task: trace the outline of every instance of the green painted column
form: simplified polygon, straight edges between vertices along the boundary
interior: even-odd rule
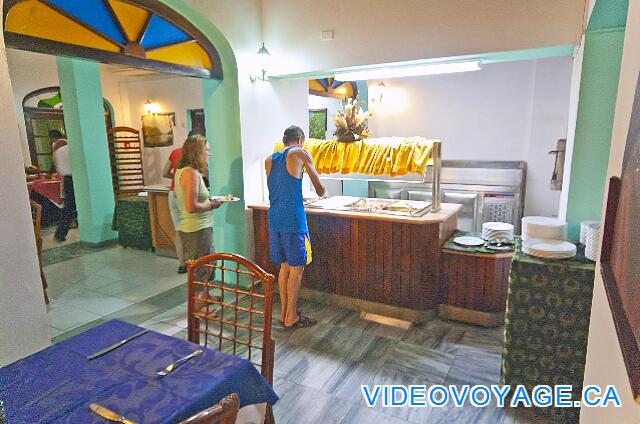
[[[203,95],[207,136],[211,148],[212,156],[209,161],[209,175],[212,194],[221,195],[232,193],[242,198],[244,192],[242,150],[241,144],[238,89],[237,79],[225,73],[225,79],[221,81],[215,80],[203,80]],[[246,217],[244,201],[226,203],[214,212],[214,241],[216,251],[247,256],[246,230]]]
[[[57,57],[57,68],[64,108],[64,117],[72,169],[81,241],[93,244],[99,244],[117,237],[117,233],[111,230],[114,207],[114,196],[104,114],[99,65],[98,63],[77,59]]]
[[[584,220],[600,220],[607,171],[614,115],[624,38],[624,27],[587,32],[585,36],[584,53],[573,155],[568,193],[567,213],[566,215],[569,226],[569,239],[579,239],[580,222]]]

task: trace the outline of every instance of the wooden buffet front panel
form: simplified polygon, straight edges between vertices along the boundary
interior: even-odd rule
[[[168,189],[163,191],[148,191],[148,199],[150,218],[152,242],[157,255],[165,256],[176,257],[175,248],[175,229],[170,214],[168,199]]]
[[[444,291],[441,284],[439,258],[441,244],[456,230],[458,207],[453,207],[446,213],[440,214],[440,219],[396,218],[384,220],[365,218],[361,214],[327,213],[307,210],[307,217],[313,253],[313,262],[304,270],[303,287],[333,294],[416,310],[436,309],[442,301]],[[266,207],[251,207],[253,211],[256,262],[267,271],[277,275],[278,268],[271,262],[269,254],[268,213]]]
[[[442,281],[445,292],[444,300],[440,306],[439,313],[441,317],[490,327],[503,325],[504,321],[510,269],[513,253],[470,253],[446,249],[442,249],[441,256],[441,265]]]

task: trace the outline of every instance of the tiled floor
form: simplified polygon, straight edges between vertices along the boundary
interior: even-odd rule
[[[274,337],[276,341],[276,354],[274,387],[281,399],[274,408],[278,424],[335,423],[485,423],[508,424],[540,421],[530,417],[526,418],[520,412],[491,408],[366,408],[360,394],[360,384],[498,384],[502,329],[488,329],[435,319],[423,325],[405,330],[361,320],[356,312],[316,303],[307,302],[302,305],[304,310],[319,321],[315,327],[285,332],[277,321],[278,313],[274,314]],[[110,319],[117,318],[169,335],[186,338],[186,277],[176,273],[176,261],[147,252],[114,246],[96,249],[84,248],[78,243],[51,246],[45,253],[45,272],[48,279],[51,304],[47,307],[53,342],[65,339]]]

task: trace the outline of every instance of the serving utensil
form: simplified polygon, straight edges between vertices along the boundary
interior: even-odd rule
[[[190,354],[173,362],[163,369],[157,372],[157,375],[161,377],[165,376],[171,372],[176,368],[176,366],[186,361],[203,353],[203,350],[199,349]]]
[[[136,338],[141,336],[150,330],[146,329],[118,342],[89,356],[88,355],[87,360],[92,360],[102,356]]]
[[[134,421],[130,420],[123,416],[107,408],[96,403],[91,403],[89,407],[94,413],[108,420],[125,424],[138,424]]]

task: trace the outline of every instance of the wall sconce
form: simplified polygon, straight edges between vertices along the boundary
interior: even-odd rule
[[[256,56],[256,65],[259,66],[259,70],[258,74],[251,74],[250,77],[251,82],[256,82],[257,80],[266,81],[267,79],[266,74],[268,67],[270,59],[270,54],[263,41],[261,48],[257,51]]]
[[[157,103],[151,102],[151,101],[147,99],[144,105],[145,110],[145,114],[148,115],[156,114],[160,112],[160,105]]]
[[[380,104],[382,101],[384,93],[386,88],[386,83],[385,85],[384,81],[380,80],[380,82],[376,85],[378,86],[373,87],[371,99],[372,103],[376,103]]]

